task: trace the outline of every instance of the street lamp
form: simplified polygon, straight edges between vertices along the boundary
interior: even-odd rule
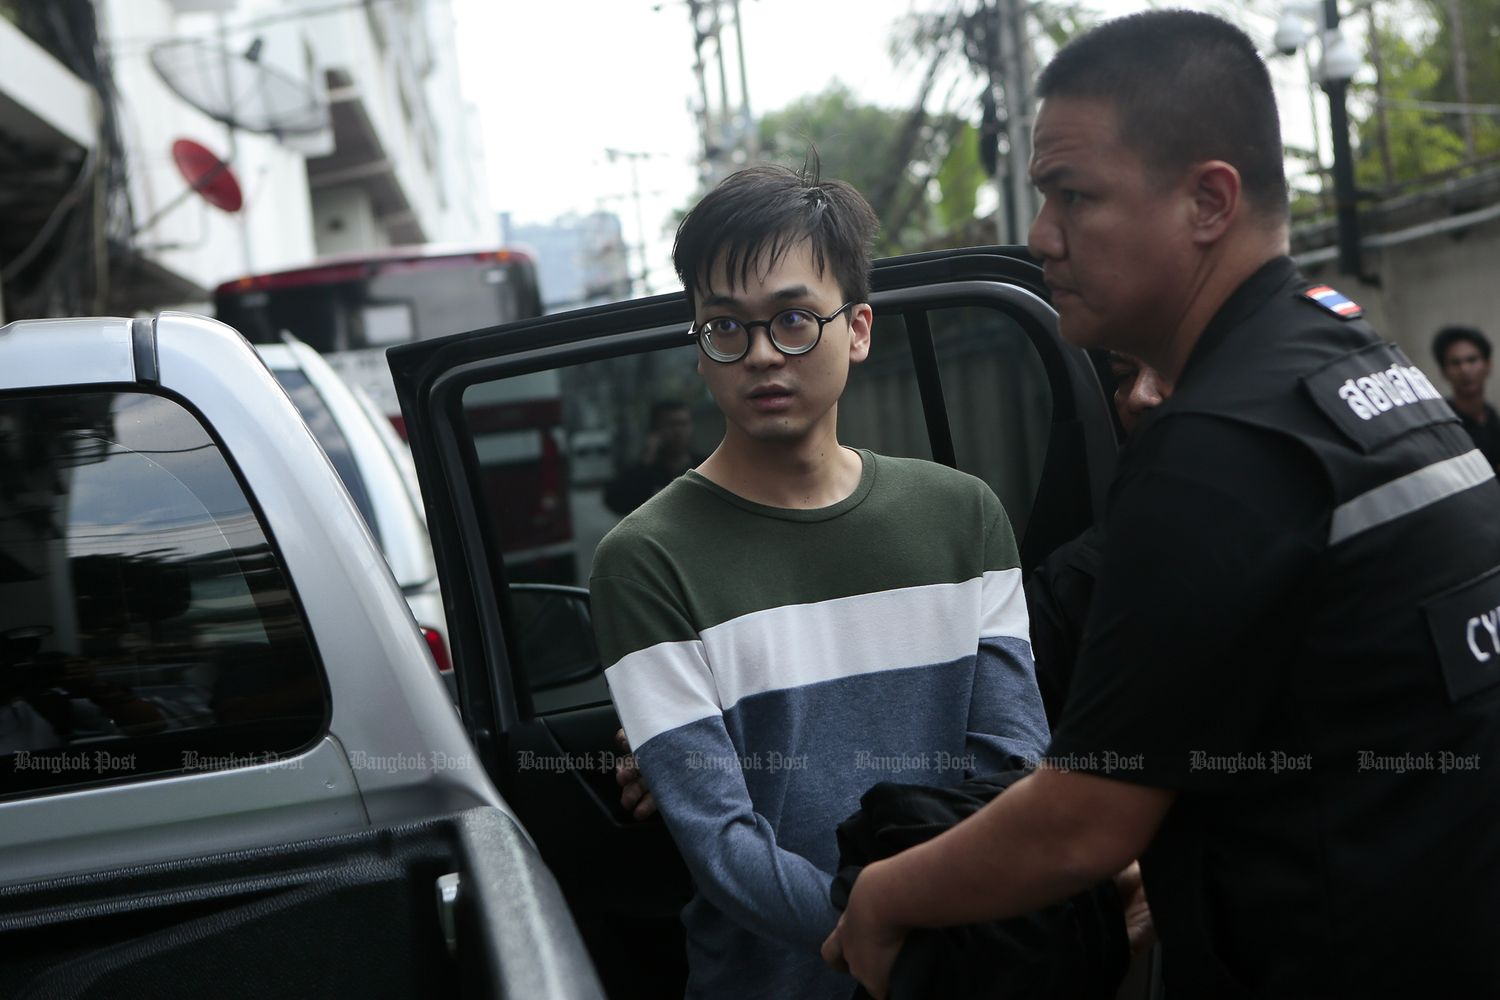
[[[1308,42],[1310,35],[1303,23],[1310,21],[1319,33],[1321,54],[1317,66],[1318,81],[1328,98],[1332,138],[1338,260],[1340,272],[1368,281],[1362,266],[1354,173],[1346,101],[1348,86],[1361,64],[1359,58],[1341,31],[1337,0],[1324,0],[1320,3],[1291,2],[1285,5],[1272,41],[1276,50],[1284,55],[1291,55]]]

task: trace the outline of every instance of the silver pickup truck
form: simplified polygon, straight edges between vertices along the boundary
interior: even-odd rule
[[[228,326],[179,313],[149,319],[39,320],[0,326],[0,997],[488,996],[598,998],[603,992],[558,885],[480,762],[399,588],[339,479],[290,400],[249,345]]]
[[[440,996],[455,986],[470,996],[652,998],[681,995],[686,974],[680,913],[691,884],[663,823],[637,823],[620,809],[613,771],[617,720],[592,643],[585,590],[593,547],[619,516],[602,494],[650,453],[652,407],[666,400],[690,411],[694,454],[706,454],[722,435],[722,421],[700,384],[684,298],[678,293],[397,346],[387,353],[421,485],[441,588],[462,723],[433,667],[406,604],[335,474],[286,397],[240,336],[217,322],[167,313],[153,320],[36,320],[0,328],[0,973],[0,996]],[[955,466],[985,479],[1006,504],[1027,569],[1088,526],[1101,503],[1117,447],[1112,415],[1092,360],[1060,341],[1039,269],[1015,248],[976,248],[881,260],[873,270],[874,345],[838,404],[844,442]],[[535,517],[566,511],[567,558],[522,558]],[[570,472],[574,441],[594,445]]]

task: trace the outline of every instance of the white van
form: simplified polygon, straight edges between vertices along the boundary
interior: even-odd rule
[[[408,447],[361,389],[349,385],[315,350],[287,334],[282,345],[255,344],[256,351],[284,388],[334,466],[389,565],[432,652],[435,664],[451,691],[456,688],[447,647],[447,628],[433,555],[416,475]]]

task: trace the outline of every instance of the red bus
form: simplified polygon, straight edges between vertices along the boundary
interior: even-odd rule
[[[385,414],[400,417],[384,354],[387,347],[540,316],[542,312],[534,262],[528,253],[509,249],[457,252],[408,247],[326,258],[302,268],[240,278],[220,285],[213,296],[217,317],[255,343],[279,343],[287,331],[325,356],[347,381],[364,389]]]
[[[240,278],[220,284],[214,295],[216,316],[255,343],[281,343],[285,332],[314,348],[352,385],[362,389],[403,435],[405,430],[384,352],[389,346],[513,322],[542,314],[534,261],[528,253],[513,249],[454,251],[406,247],[328,258],[301,268]],[[485,486],[507,558],[523,579],[575,584],[572,524],[567,499],[566,452],[560,384],[555,372],[478,386],[469,391],[466,409],[486,473]]]

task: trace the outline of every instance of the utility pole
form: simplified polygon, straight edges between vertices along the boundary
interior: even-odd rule
[[[1460,115],[1461,128],[1467,158],[1473,160],[1476,155],[1474,124],[1466,106],[1471,103],[1468,75],[1466,37],[1463,15],[1458,0],[1445,0],[1453,51],[1455,88],[1458,102],[1466,107]]]
[[[745,56],[744,40],[740,4],[740,0],[731,0],[732,11],[736,38],[736,51],[739,68],[741,133],[740,144],[744,151],[747,164],[758,160],[758,139],[749,101],[747,66]]]
[[[1375,106],[1377,133],[1377,143],[1380,155],[1385,186],[1389,188],[1395,181],[1395,173],[1389,135],[1388,110],[1385,103],[1385,66],[1380,42],[1378,21],[1373,4],[1366,8],[1368,23],[1368,48],[1370,59],[1375,71]]]
[[[1337,0],[1324,0],[1323,71],[1322,86],[1328,96],[1330,112],[1337,232],[1338,257],[1341,273],[1363,279],[1354,172],[1346,100],[1350,77],[1337,72],[1331,72],[1329,50],[1333,40],[1339,36],[1340,17]]]
[[[758,145],[748,96],[748,75],[744,46],[739,0],[730,0],[730,13],[736,37],[738,64],[738,100],[732,99],[730,81],[723,35],[726,23],[722,10],[723,0],[686,0],[694,34],[694,72],[697,77],[702,105],[699,118],[704,164],[700,174],[704,187],[711,187],[729,173],[732,168],[755,157]],[[712,40],[713,57],[718,83],[718,108],[714,107],[708,77],[710,69],[703,49]]]
[[[1027,230],[1035,214],[1032,188],[1029,179],[1032,113],[1030,41],[1025,10],[1025,0],[999,0],[1003,59],[1007,113],[1007,131],[1009,139],[1008,172],[1012,195],[1013,217],[1013,242],[1025,243]]]
[[[985,84],[981,99],[981,118],[979,130],[980,156],[983,167],[994,183],[997,200],[994,243],[1001,245],[1013,243],[1013,223],[1014,209],[1013,190],[1009,183],[1008,164],[1002,169],[999,146],[1001,135],[1008,133],[1008,127],[1001,127],[1000,104],[1005,94],[1004,72],[1001,63],[1005,56],[1000,40],[1001,20],[998,2],[992,5],[986,0],[974,13],[961,15],[961,25],[971,57],[981,60],[985,69]]]
[[[1303,46],[1302,51],[1303,60],[1309,83],[1307,88],[1313,147],[1314,163],[1318,184],[1319,211],[1327,211],[1330,203],[1330,173],[1325,167],[1323,157],[1323,144],[1321,136],[1317,97],[1317,90],[1312,84],[1318,77],[1313,63],[1310,46]]]
[[[699,124],[705,170],[714,157],[712,136],[713,124],[703,49],[708,36],[700,25],[704,0],[686,0],[694,34],[694,71],[700,91]],[[706,171],[700,179],[708,187],[708,177]]]
[[[992,168],[998,201],[996,217],[996,241],[1001,244],[1025,242],[1027,228],[1035,214],[1035,200],[1029,178],[1032,111],[1030,67],[1032,61],[1024,0],[988,0],[967,20],[970,46],[977,46],[987,71],[987,87],[982,100],[983,110],[980,141],[985,147],[985,170]],[[993,146],[1003,133],[1007,142],[1003,164]],[[1003,126],[999,109],[1004,104]]]
[[[612,163],[621,158],[626,159],[630,165],[632,185],[632,197],[636,219],[640,265],[638,294],[644,295],[649,293],[649,261],[648,240],[644,220],[638,172],[638,164],[640,160],[652,157],[652,153],[608,148],[604,152]]]

